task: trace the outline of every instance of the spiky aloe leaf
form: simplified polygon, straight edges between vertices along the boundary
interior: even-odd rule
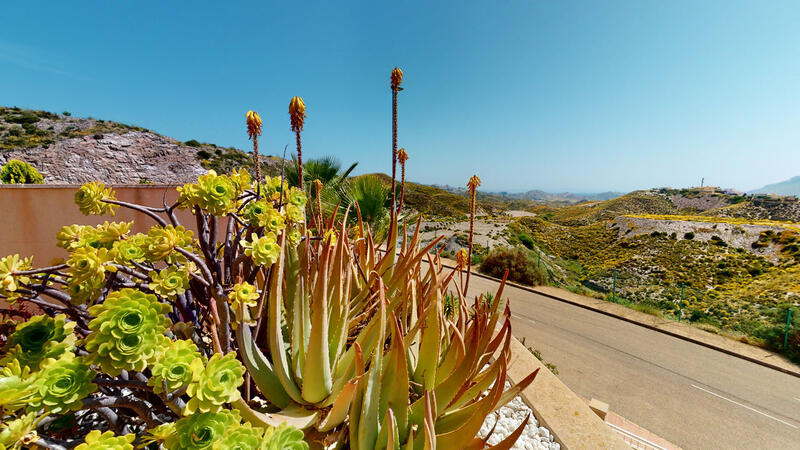
[[[284,257],[286,245],[286,236],[284,232],[281,236],[280,243],[281,250],[277,261],[271,270],[268,306],[268,337],[270,352],[273,358],[274,370],[276,375],[287,394],[297,403],[303,403],[302,396],[290,372],[290,366],[288,361],[281,327],[282,307],[282,290],[281,281],[284,263]]]
[[[236,335],[240,356],[250,375],[256,385],[269,402],[283,409],[290,404],[291,400],[274,371],[272,365],[256,345],[251,333],[249,326],[240,326],[236,331]]]
[[[331,392],[332,386],[332,380],[329,355],[328,329],[328,275],[327,264],[330,257],[330,247],[326,247],[323,251],[321,259],[318,263],[321,270],[318,271],[315,289],[313,291],[311,308],[312,322],[311,333],[309,339],[309,346],[304,368],[304,375],[302,387],[302,395],[304,400],[310,403],[323,402]]]
[[[379,411],[381,390],[380,379],[383,357],[381,348],[377,348],[374,352],[370,367],[363,398],[363,405],[359,422],[358,435],[359,444],[361,448],[368,449],[374,448],[379,430]],[[378,314],[379,320],[379,336],[386,336],[386,300],[384,296],[384,287],[382,281],[378,280],[378,288],[380,295],[380,305]]]
[[[380,400],[379,416],[383,417],[388,411],[392,412],[392,418],[399,433],[399,437],[401,441],[406,439],[408,435],[408,407],[409,383],[407,362],[399,323],[394,314],[390,313],[393,330],[390,348],[383,371],[382,380],[382,393]]]

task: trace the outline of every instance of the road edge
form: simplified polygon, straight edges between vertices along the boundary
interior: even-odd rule
[[[707,342],[688,336],[661,328],[627,317],[608,311],[585,304],[554,295],[532,287],[523,285],[510,281],[506,281],[507,285],[559,301],[576,306],[611,317],[636,325],[717,351],[790,375],[795,377],[800,378],[800,371],[796,371],[777,365]],[[473,275],[498,282],[503,280],[474,271]],[[442,265],[449,268],[455,268],[452,266],[444,264]]]

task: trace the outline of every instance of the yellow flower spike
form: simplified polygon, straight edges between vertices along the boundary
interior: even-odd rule
[[[481,182],[480,178],[476,175],[473,175],[469,180],[467,184],[468,192],[472,193],[476,191],[477,187],[481,186]]]
[[[409,158],[407,153],[404,148],[402,148],[398,150],[398,161],[402,164],[404,164]]]
[[[456,255],[457,269],[461,269],[467,266],[468,263],[467,258],[468,260],[468,255],[467,250],[462,248],[462,249],[457,252]]]
[[[303,100],[300,96],[296,96],[291,99],[289,106],[289,111],[292,131],[302,131],[304,124],[304,119],[307,117],[305,112],[306,108]]]
[[[251,139],[255,136],[260,136],[262,128],[262,121],[258,113],[251,110],[246,113],[246,122],[248,129],[248,133]]]
[[[396,67],[392,71],[390,77],[391,86],[392,90],[398,90],[402,82],[403,76],[403,71]]]

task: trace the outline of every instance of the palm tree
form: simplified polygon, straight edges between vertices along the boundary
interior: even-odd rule
[[[322,198],[323,208],[327,210],[326,213],[331,213],[336,206],[340,205],[339,214],[343,214],[346,209],[350,208],[349,220],[353,222],[357,221],[356,206],[357,205],[363,221],[369,225],[373,235],[379,238],[385,234],[390,224],[390,187],[385,182],[375,175],[366,175],[344,180],[337,188],[332,186],[322,190]]]
[[[357,166],[358,162],[354,163],[342,172],[341,163],[335,158],[328,155],[323,157],[310,159],[305,162],[303,169],[304,187],[318,179],[325,186],[332,186],[337,185],[347,178],[352,171]],[[287,167],[285,174],[286,180],[290,186],[299,187],[299,161],[294,157],[292,157],[293,164]]]

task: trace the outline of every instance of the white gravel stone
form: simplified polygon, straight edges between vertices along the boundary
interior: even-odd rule
[[[524,402],[521,397],[518,396],[493,414],[486,418],[478,434],[480,438],[485,438],[496,422],[494,433],[488,438],[488,444],[495,445],[511,434],[522,422],[529,413],[530,417],[521,436],[511,449],[550,450],[560,450],[560,444],[555,442],[549,430],[544,427],[540,427],[531,410]],[[507,388],[511,386],[507,383]]]

